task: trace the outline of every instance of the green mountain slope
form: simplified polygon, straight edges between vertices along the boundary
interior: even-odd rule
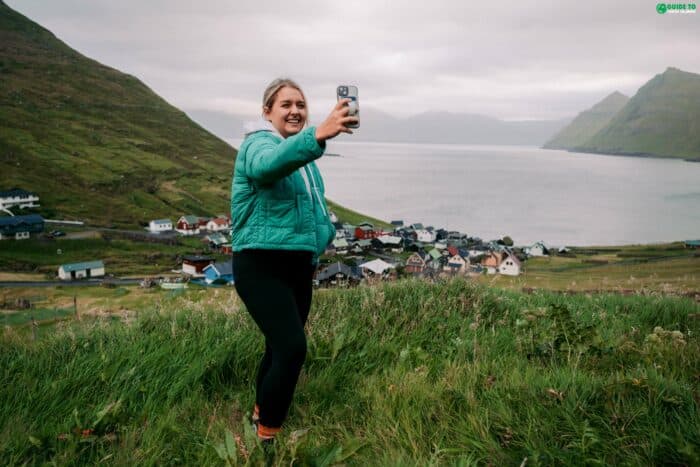
[[[230,186],[230,175],[236,151],[189,119],[186,115],[155,94],[139,80],[81,55],[56,38],[52,33],[14,11],[0,0],[0,190],[16,186],[39,193],[44,215],[81,219],[97,225],[132,225],[162,216],[172,217],[189,212],[210,215],[227,211]]]
[[[582,112],[568,125],[559,132],[543,146],[547,149],[570,149],[574,147],[582,145],[609,123],[616,113],[628,102],[630,98],[616,91],[589,109]]]
[[[700,160],[700,75],[669,67],[664,73],[657,75],[643,86],[613,118],[610,123],[585,143],[573,149],[582,151],[628,155],[645,155]]]

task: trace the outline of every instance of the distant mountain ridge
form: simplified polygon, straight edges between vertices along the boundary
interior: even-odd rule
[[[231,173],[236,151],[188,118],[183,112],[167,103],[137,79],[81,55],[56,38],[52,33],[13,10],[0,0],[0,188],[20,187],[40,194],[43,215],[81,219],[96,225],[133,225],[153,218],[170,217],[185,213],[211,215],[228,212]]]
[[[375,142],[430,143],[504,145],[531,145],[540,146],[555,133],[568,124],[571,119],[527,121],[505,121],[483,115],[442,112],[427,112],[406,118],[399,118],[371,107],[361,105],[361,127],[351,137],[341,136],[342,141]],[[203,110],[187,110],[189,116],[221,138],[241,138],[243,134],[243,123],[256,117]]]
[[[551,149],[566,149],[576,147],[584,144],[592,137],[609,123],[617,112],[619,112],[630,99],[617,90],[589,109],[582,112],[574,118],[572,122],[560,131],[550,140],[544,146],[544,148]]]
[[[505,121],[483,115],[443,112],[426,112],[405,119],[397,118],[365,108],[362,115],[363,121],[362,126],[357,133],[357,140],[370,141],[425,143],[436,143],[502,145],[540,145],[554,133],[566,125],[571,120]]]
[[[574,151],[621,155],[666,157],[700,161],[700,75],[670,67],[662,73],[657,75],[641,87],[598,131],[586,138],[579,136],[586,134],[589,130],[584,123],[586,119],[586,112],[582,113],[566,128],[546,144],[544,148],[562,148]],[[615,101],[609,103],[608,110],[613,110],[622,100],[618,97]],[[591,111],[599,106],[605,107],[602,102],[593,107]]]

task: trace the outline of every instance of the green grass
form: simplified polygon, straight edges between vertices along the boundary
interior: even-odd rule
[[[461,280],[430,284],[416,281],[316,293],[308,331],[309,352],[288,421],[279,440],[274,465],[469,465],[473,464],[520,465],[526,457],[528,465],[613,464],[697,464],[700,460],[700,413],[698,405],[699,343],[698,305],[686,299],[610,295],[565,297],[541,292],[527,295],[483,287]],[[253,403],[252,382],[262,347],[260,335],[231,290],[197,291],[154,301],[123,323],[101,319],[64,322],[34,343],[8,328],[0,342],[0,438],[0,462],[5,465],[71,464],[142,465],[162,464],[211,465],[228,463],[258,465],[264,457],[243,420]]]
[[[60,264],[93,260],[104,260],[106,273],[121,276],[136,275],[134,276],[167,273],[182,266],[178,262],[178,258],[184,254],[205,253],[205,244],[199,239],[186,238],[180,240],[182,244],[173,246],[155,243],[148,243],[126,240],[107,240],[103,238],[91,238],[87,239],[63,239],[52,241],[41,239],[31,239],[19,242],[12,242],[11,248],[7,244],[0,245],[0,270],[11,271],[36,271],[54,277]],[[227,256],[217,255],[210,255],[218,260],[225,260]]]
[[[59,319],[73,315],[75,312],[73,308],[58,309],[56,308],[38,308],[36,309],[0,314],[0,326],[13,326],[31,323],[32,319],[36,320],[38,322],[42,321]]]
[[[518,277],[498,276],[486,276],[478,278],[480,282],[513,289],[530,288],[575,291],[634,291],[647,293],[682,294],[700,293],[700,256],[697,251],[685,248],[681,242],[666,244],[638,245],[607,247],[580,247],[571,249],[572,255],[564,256],[533,257],[524,262],[524,273]]]

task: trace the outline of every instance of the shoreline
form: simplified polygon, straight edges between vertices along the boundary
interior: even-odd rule
[[[684,156],[666,156],[657,154],[638,152],[601,152],[592,150],[588,150],[580,148],[550,147],[542,146],[541,149],[565,151],[569,153],[591,154],[608,156],[632,157],[658,159],[675,160],[697,163],[700,163],[700,158],[688,158]]]

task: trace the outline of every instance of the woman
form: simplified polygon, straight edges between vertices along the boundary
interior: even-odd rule
[[[262,441],[271,442],[279,431],[288,411],[306,352],[305,324],[311,304],[312,278],[320,255],[335,236],[335,230],[329,218],[324,196],[324,185],[314,160],[322,156],[325,149],[325,142],[341,133],[353,133],[345,126],[358,120],[348,115],[347,99],[339,101],[326,120],[317,127],[306,127],[308,113],[305,97],[299,85],[288,79],[277,79],[268,86],[263,97],[263,126],[250,129],[239,149],[233,175],[231,208],[232,220],[233,268],[236,290],[265,338],[265,352],[259,367],[256,384],[256,403],[252,418],[256,424],[258,436]]]

